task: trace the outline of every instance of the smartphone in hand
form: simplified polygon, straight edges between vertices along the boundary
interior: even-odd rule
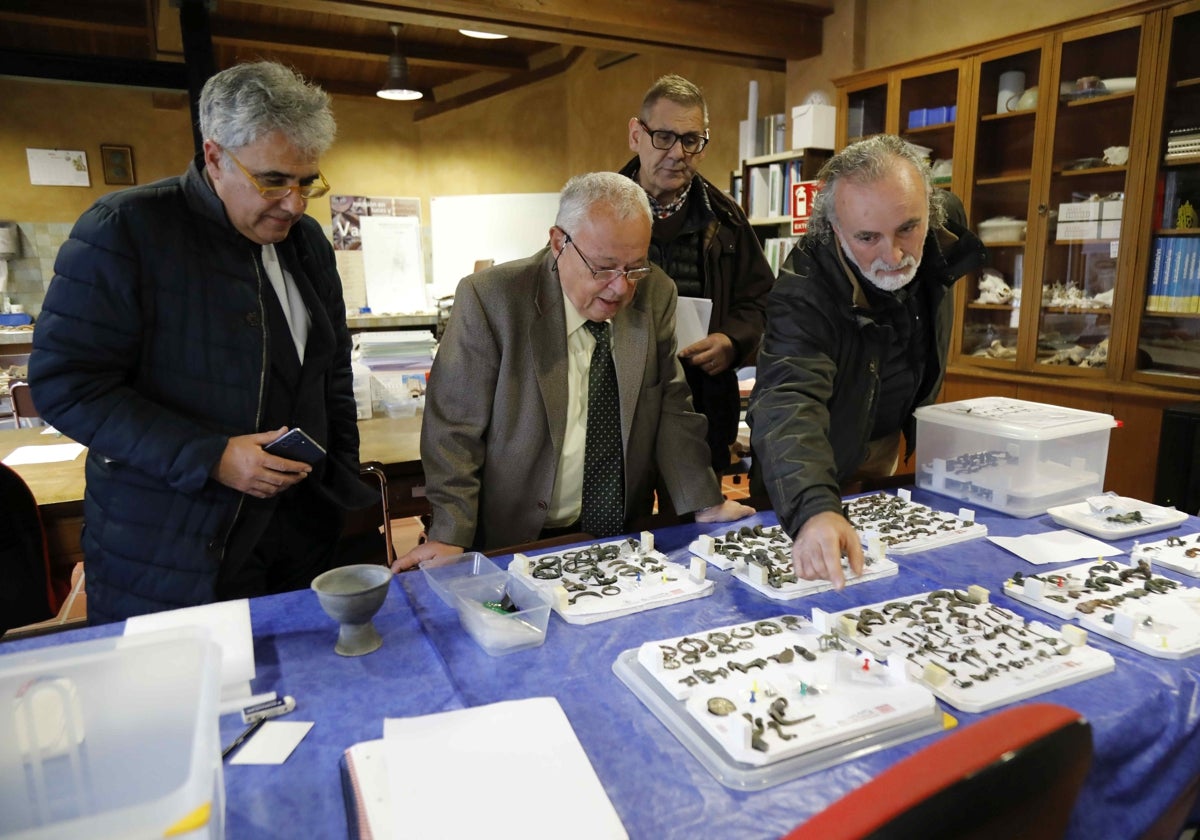
[[[300,428],[292,428],[278,438],[264,446],[264,450],[271,454],[291,460],[300,461],[311,465],[315,464],[325,457],[326,451]]]

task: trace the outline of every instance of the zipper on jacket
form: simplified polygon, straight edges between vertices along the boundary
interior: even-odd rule
[[[262,418],[265,389],[265,380],[268,361],[267,330],[265,308],[263,302],[263,282],[262,271],[259,261],[251,251],[251,259],[255,272],[259,313],[259,325],[261,332],[261,341],[262,353],[260,361],[260,374],[254,430],[257,431]],[[223,562],[228,546],[228,541],[243,507],[245,494],[239,494],[238,502],[231,520],[221,540],[221,550],[218,559],[219,566]]]
[[[860,444],[864,451],[869,448],[870,438],[874,423],[875,410],[881,385],[879,378],[879,358],[872,358],[868,363],[868,372],[871,380],[868,400],[865,407],[865,414],[863,418],[862,433]]]

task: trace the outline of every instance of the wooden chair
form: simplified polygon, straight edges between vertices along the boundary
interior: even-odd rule
[[[348,512],[337,550],[335,565],[366,562],[378,562],[389,566],[395,557],[391,531],[387,477],[380,462],[368,462],[360,465],[360,478],[373,489],[377,488],[379,493],[379,504]],[[379,552],[381,532],[383,552]]]
[[[40,415],[34,404],[28,383],[21,381],[14,381],[10,383],[9,389],[15,428],[22,428],[22,419],[30,421],[40,419]],[[35,425],[31,422],[27,425]]]
[[[1092,762],[1091,725],[1078,712],[1059,705],[1037,703],[1005,709],[945,737],[894,765],[822,811],[787,835],[785,840],[838,840],[842,838],[871,838],[875,840],[975,840],[1009,838],[1044,840],[1063,838],[1073,806]]]

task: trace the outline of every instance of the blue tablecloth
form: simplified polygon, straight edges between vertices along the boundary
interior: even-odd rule
[[[382,718],[416,715],[525,697],[557,697],[632,838],[777,837],[901,758],[942,736],[932,734],[759,792],[739,792],[719,784],[615,676],[611,666],[621,653],[647,641],[790,612],[808,615],[813,606],[832,611],[944,587],[985,586],[1002,606],[1057,626],[1061,622],[1001,595],[1001,583],[1014,571],[1034,568],[986,540],[975,540],[895,559],[902,569],[897,576],[788,602],[771,601],[709,566],[716,588],[710,597],[586,626],[570,625],[553,615],[544,646],[498,658],[487,655],[460,627],[456,613],[437,598],[419,572],[398,576],[376,623],[385,640],[381,651],[351,660],[332,653],[337,629],[307,590],[250,601],[258,672],[253,688],[294,695],[299,708],[290,718],[317,724],[287,762],[280,767],[226,766],[227,832],[230,838],[292,837],[300,826],[307,837],[342,837],[347,830],[337,763],[344,749],[359,741],[382,737]],[[1171,661],[1152,658],[1095,635],[1091,642],[1115,656],[1115,672],[1035,698],[1076,708],[1093,723],[1095,761],[1069,828],[1072,838],[1132,838],[1143,832],[1200,772],[1200,657]],[[1059,528],[1047,516],[1021,520],[980,510],[976,517],[994,535],[1014,535]],[[720,527],[687,525],[656,531],[656,547],[685,563],[690,540]],[[120,632],[119,625],[3,644],[2,653]],[[954,501],[917,490],[913,500],[956,512]],[[236,715],[222,718],[222,738],[228,743],[242,727]],[[1192,518],[1179,528],[1145,538],[1200,532],[1200,519]],[[964,726],[981,717],[948,709]],[[774,524],[773,515],[765,512],[748,521]]]

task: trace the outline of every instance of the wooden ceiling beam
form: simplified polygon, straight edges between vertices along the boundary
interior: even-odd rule
[[[537,4],[524,0],[491,0],[486,5],[473,0],[242,0],[259,5],[440,28],[478,28],[522,38],[626,52],[684,52],[696,58],[783,70],[787,61],[808,58],[820,54],[823,18],[831,11],[822,3],[799,3],[788,0],[658,0],[649,3],[644,0],[558,0],[553,4]]]
[[[414,123],[454,110],[562,73],[578,60],[584,52],[583,47],[576,47],[569,50],[565,56],[557,61],[549,63],[523,74],[514,75],[508,79],[483,86],[446,99],[420,103],[414,115]]]
[[[386,64],[394,45],[393,37],[385,31],[379,36],[340,36],[334,41],[325,33],[307,29],[245,24],[214,17],[211,24],[213,42],[220,45],[302,53]],[[415,43],[407,43],[401,38],[400,45],[410,64],[445,67],[475,71],[485,70],[490,71],[521,72],[529,69],[527,60],[522,56],[497,50],[456,48],[452,51]]]

